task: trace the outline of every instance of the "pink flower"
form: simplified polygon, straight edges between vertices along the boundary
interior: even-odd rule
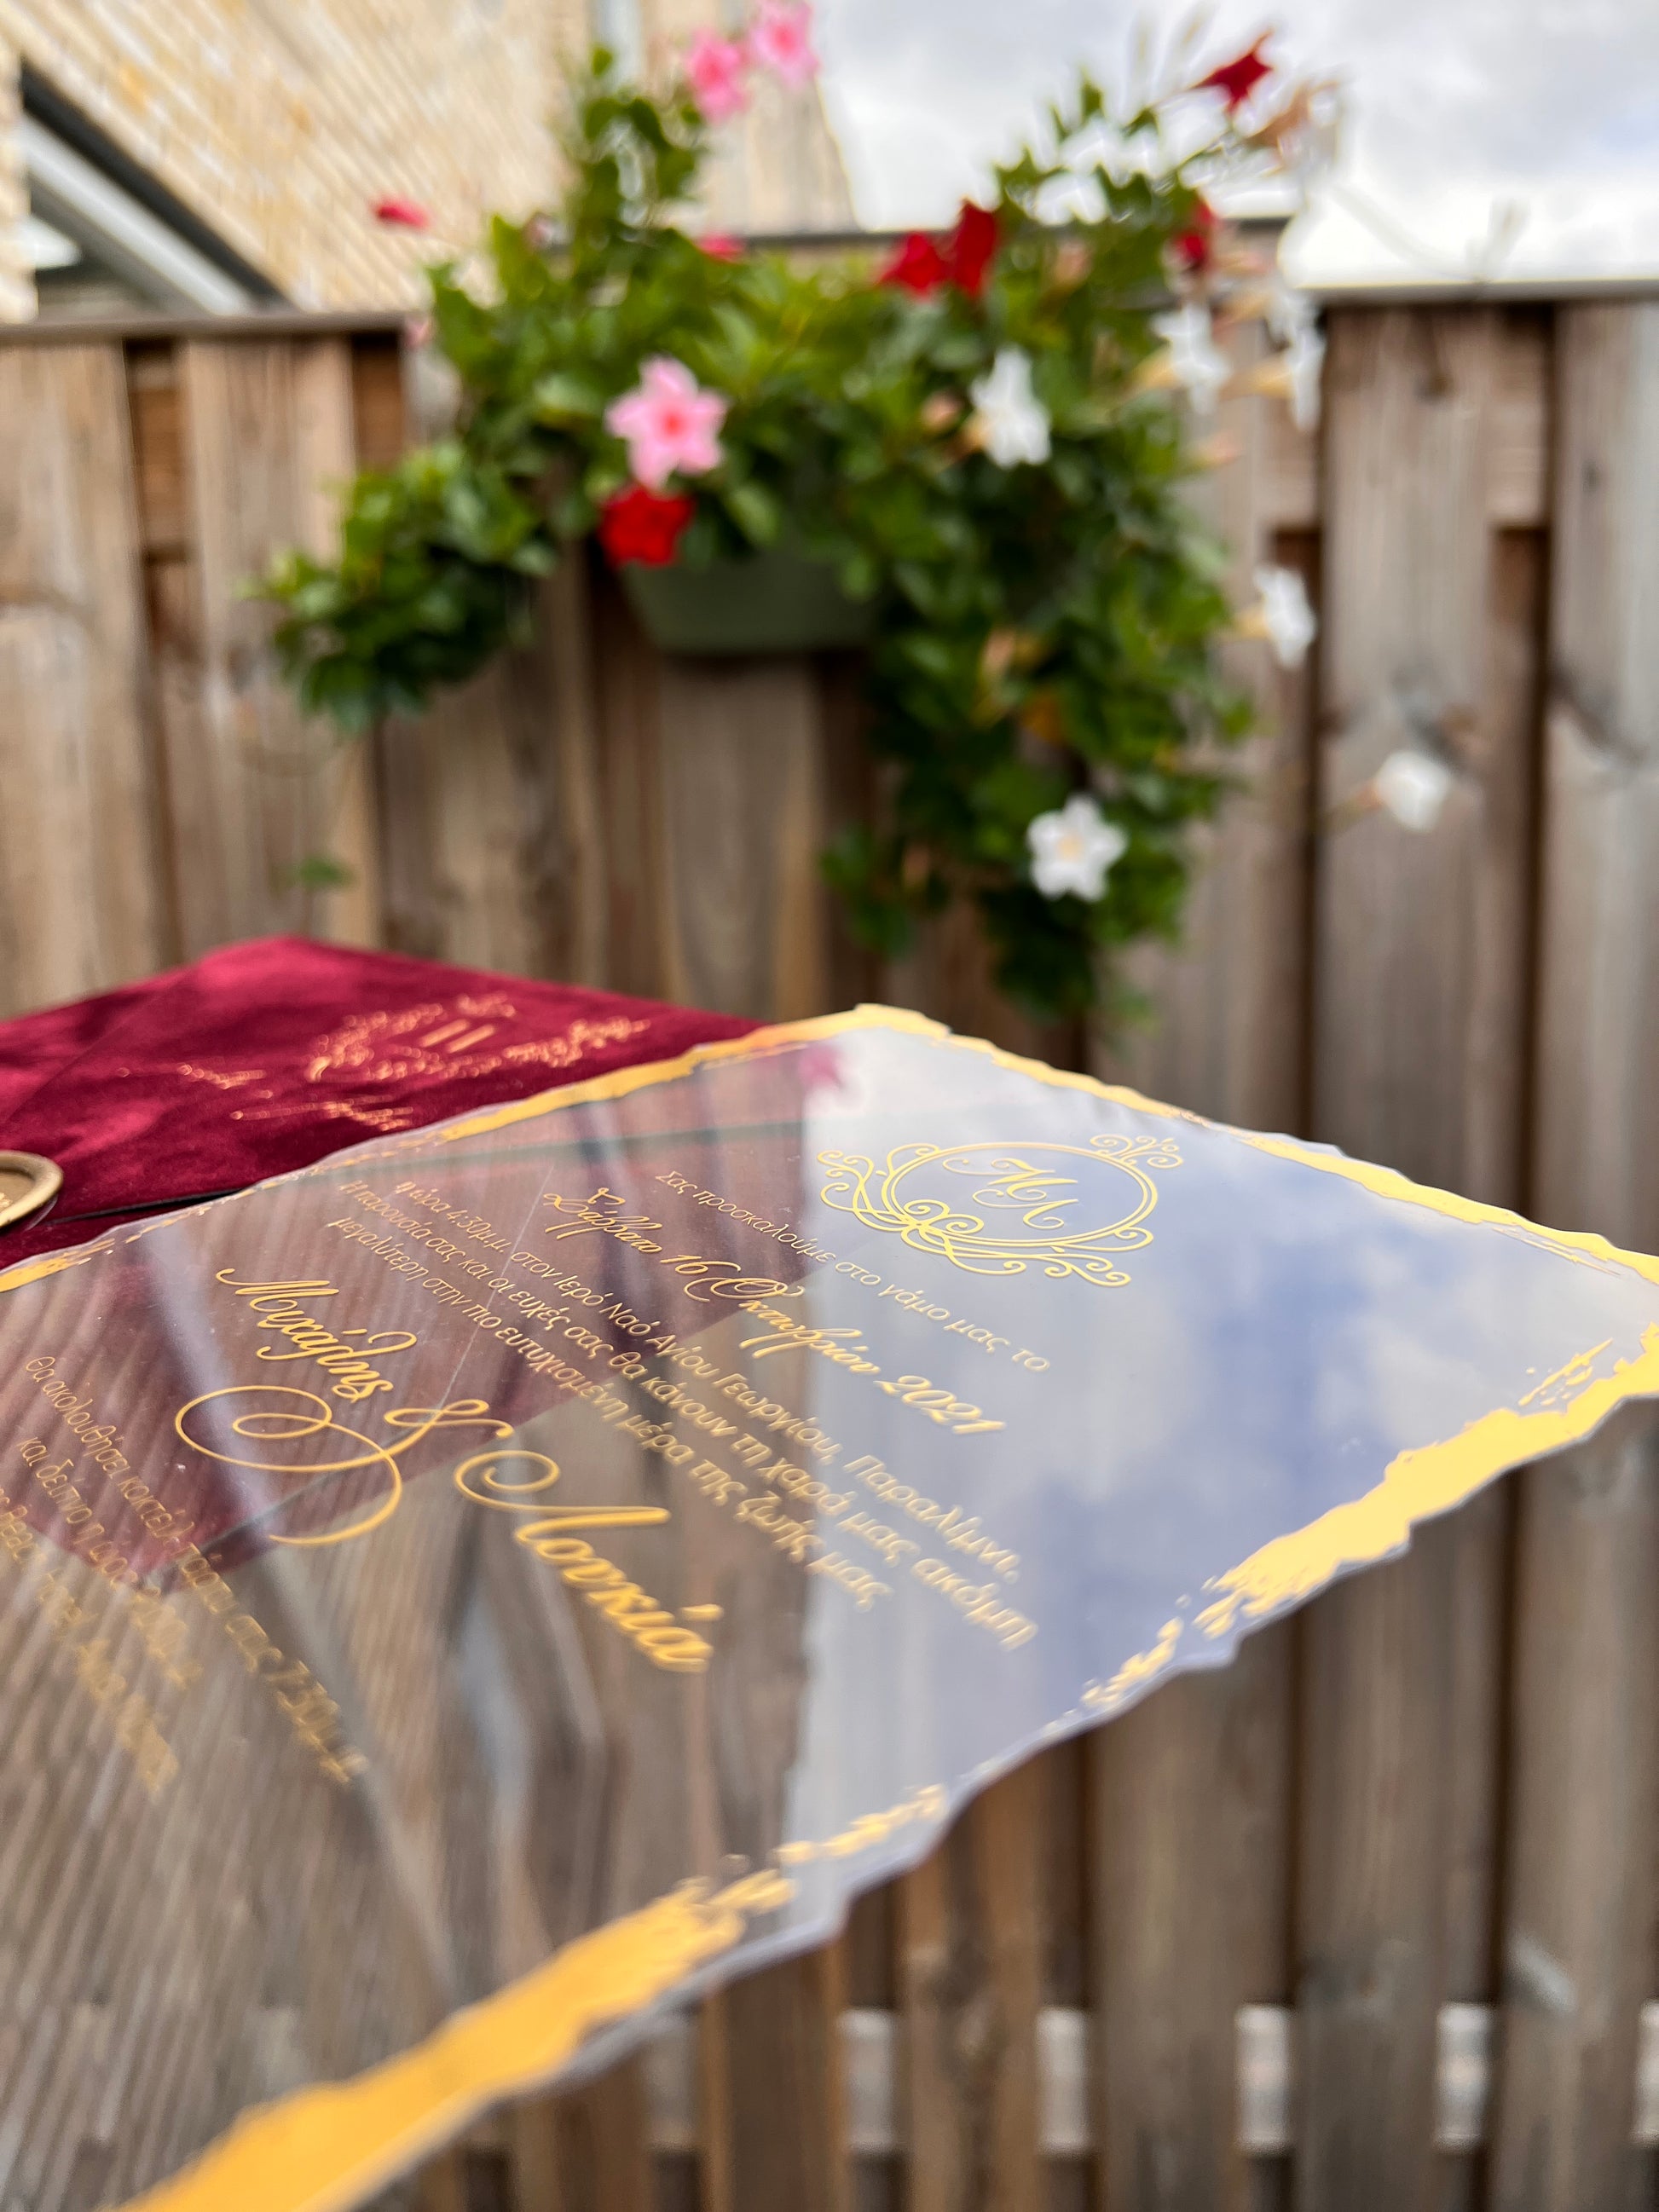
[[[717,436],[729,404],[720,394],[702,388],[682,362],[658,356],[643,363],[639,386],[611,404],[605,417],[607,428],[627,444],[630,468],[635,477],[651,491],[660,492],[672,474],[698,475],[717,468],[724,456]]]
[[[744,258],[744,249],[742,241],[734,235],[722,233],[709,233],[702,235],[696,240],[700,251],[710,258],[726,262],[737,262]]]
[[[422,206],[407,198],[390,197],[374,204],[373,212],[376,220],[384,225],[422,231],[431,228],[431,216]]]
[[[820,64],[811,43],[811,8],[809,0],[763,0],[748,39],[749,52],[755,63],[769,69],[786,84],[799,89],[815,78]]]
[[[750,58],[743,40],[725,39],[706,27],[697,32],[686,54],[685,72],[694,99],[705,120],[714,125],[728,121],[747,107],[749,97],[746,77]]]

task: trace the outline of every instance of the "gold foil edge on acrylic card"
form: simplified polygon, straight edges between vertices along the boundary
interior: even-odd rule
[[[997,1065],[1053,1087],[1082,1092],[1139,1115],[1201,1127],[1291,1164],[1357,1183],[1378,1197],[1420,1207],[1451,1218],[1500,1228],[1569,1259],[1623,1266],[1659,1285],[1659,1259],[1620,1249],[1596,1234],[1547,1230],[1512,1212],[1413,1182],[1398,1172],[1288,1138],[1242,1129],[1148,1097],[1127,1086],[1114,1085],[1084,1073],[1058,1069],[981,1040],[956,1036],[943,1024],[908,1010],[866,1003],[845,1012],[773,1024],[737,1037],[694,1046],[674,1060],[642,1063],[486,1110],[430,1132],[434,1142],[449,1143],[596,1101],[617,1098],[729,1059],[770,1055],[793,1044],[873,1030],[925,1038],[957,1050],[988,1056]]]
[[[1405,1549],[1417,1526],[1455,1510],[1493,1479],[1585,1441],[1617,1408],[1636,1399],[1659,1396],[1659,1323],[1644,1331],[1640,1352],[1596,1378],[1592,1365],[1606,1343],[1574,1357],[1515,1407],[1498,1408],[1470,1422],[1458,1436],[1400,1451],[1371,1489],[1270,1541],[1205,1585],[1211,1601],[1197,1613],[1196,1626],[1206,1638],[1219,1639],[1244,1622],[1253,1626],[1316,1594],[1344,1573],[1360,1571]],[[1188,1622],[1177,1616],[1165,1624],[1155,1645],[1125,1662],[1109,1683],[1089,1685],[1081,1699],[1084,1709],[1108,1717],[1174,1666]]]
[[[736,1948],[752,1921],[790,1904],[798,1889],[787,1869],[812,1861],[844,1859],[889,1841],[898,1830],[944,1820],[951,1808],[947,1790],[934,1784],[915,1787],[899,1805],[861,1816],[821,1842],[779,1844],[768,1864],[717,1890],[705,1880],[689,1880],[652,1903],[571,1942],[531,1972],[450,2016],[424,2040],[343,2081],[313,2084],[245,2112],[179,2172],[125,2202],[120,2212],[349,2212],[450,2142],[490,2106],[546,2087],[592,2034],[635,2017],[678,1990],[695,1972]]]
[[[110,1248],[103,1243],[40,1256],[0,1273],[0,1294],[27,1285],[89,1261]]]
[[[708,1884],[693,1882],[563,1947],[539,1967],[479,2002],[452,2014],[423,2041],[346,2081],[311,2086],[247,2112],[179,2172],[128,2201],[123,2212],[349,2212],[452,2140],[495,2100],[530,2093],[550,2081],[592,2034],[638,2014],[681,1984],[695,1970],[736,1946],[751,1918],[789,1902],[794,1884],[769,1869],[711,1893]]]
[[[1129,1089],[1109,1085],[1085,1074],[1061,1070],[1009,1053],[982,1040],[957,1036],[943,1024],[911,1010],[868,1004],[842,1012],[768,1025],[741,1036],[697,1044],[672,1060],[642,1062],[477,1113],[431,1132],[434,1140],[446,1143],[488,1133],[584,1103],[620,1097],[726,1060],[771,1056],[795,1043],[829,1039],[850,1033],[877,1030],[924,1038],[957,1049],[988,1055],[999,1065],[1058,1087],[1079,1091],[1153,1116],[1209,1126],[1201,1117],[1146,1098]]]
[[[1211,1638],[1226,1634],[1241,1615],[1255,1620],[1316,1592],[1340,1573],[1370,1564],[1403,1547],[1416,1524],[1452,1510],[1496,1476],[1584,1441],[1615,1409],[1631,1400],[1659,1395],[1659,1322],[1645,1330],[1635,1357],[1618,1362],[1610,1374],[1586,1381],[1557,1404],[1544,1403],[1537,1411],[1501,1407],[1473,1421],[1455,1437],[1401,1451],[1389,1464],[1381,1481],[1357,1498],[1335,1505],[1305,1527],[1268,1542],[1209,1586],[1219,1594],[1199,1616],[1199,1626]],[[1551,1381],[1584,1376],[1593,1354],[1573,1358]],[[1548,1383],[1528,1394],[1529,1400],[1547,1393]]]

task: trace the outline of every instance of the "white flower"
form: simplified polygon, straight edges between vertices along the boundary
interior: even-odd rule
[[[976,410],[972,426],[991,459],[1006,470],[1024,462],[1041,465],[1050,454],[1050,417],[1033,391],[1030,357],[1019,347],[1004,347],[998,351],[992,371],[969,386]]]
[[[1240,376],[1241,389],[1278,395],[1287,398],[1296,428],[1307,433],[1317,426],[1320,417],[1325,342],[1307,313],[1299,314],[1285,350],[1271,356]],[[1262,295],[1258,310],[1272,319],[1276,310],[1272,295]]]
[[[1231,374],[1229,362],[1214,343],[1210,313],[1201,303],[1191,302],[1176,311],[1153,318],[1152,325],[1170,348],[1170,368],[1176,382],[1190,394],[1196,412],[1206,415],[1213,412],[1218,395]]]
[[[1336,164],[1345,119],[1343,88],[1336,79],[1311,82],[1291,105],[1288,130],[1279,137],[1278,149],[1285,173],[1299,185],[1304,204],[1310,191],[1324,179]]]
[[[1414,832],[1430,832],[1437,824],[1454,783],[1453,773],[1439,758],[1413,750],[1397,750],[1386,759],[1372,781],[1372,788],[1378,801],[1401,827]]]
[[[1317,427],[1320,418],[1322,366],[1326,349],[1323,337],[1307,321],[1294,331],[1284,359],[1289,379],[1291,414],[1297,429],[1309,433]]]
[[[1253,579],[1262,599],[1251,627],[1267,638],[1279,665],[1286,669],[1300,668],[1318,631],[1317,621],[1310,604],[1303,578],[1297,571],[1280,567],[1257,567]]]
[[[1077,793],[1061,809],[1036,817],[1028,826],[1027,841],[1031,857],[1031,876],[1038,890],[1051,900],[1069,892],[1091,902],[1102,896],[1109,871],[1127,848],[1127,836],[1118,825],[1105,821],[1093,796]]]
[[[1307,291],[1289,283],[1281,269],[1274,269],[1266,292],[1265,317],[1272,337],[1281,345],[1291,345],[1314,325],[1317,311]]]

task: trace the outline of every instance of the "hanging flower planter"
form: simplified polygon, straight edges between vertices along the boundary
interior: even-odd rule
[[[974,905],[1000,988],[1039,1018],[1081,1014],[1100,1000],[1109,961],[1136,939],[1176,927],[1188,865],[1183,831],[1220,799],[1214,741],[1241,733],[1249,708],[1217,667],[1214,644],[1240,625],[1185,495],[1189,476],[1224,459],[1228,441],[1190,434],[1224,396],[1274,390],[1311,427],[1323,353],[1310,308],[1220,216],[1206,195],[1327,158],[1331,88],[1278,82],[1261,46],[1200,74],[1178,44],[1160,83],[1118,109],[1084,76],[1036,144],[996,172],[991,204],[965,204],[948,233],[911,235],[887,261],[799,266],[679,228],[715,130],[743,112],[756,70],[803,86],[814,70],[808,0],[764,0],[744,40],[702,32],[655,90],[626,82],[604,52],[573,86],[561,212],[491,226],[489,288],[471,288],[452,262],[432,270],[434,341],[457,371],[462,398],[456,433],[356,485],[335,562],[292,555],[266,580],[283,614],[276,641],[307,706],[356,729],[416,709],[526,629],[537,579],[595,537],[649,638],[673,654],[754,656],[866,646],[867,743],[885,768],[874,811],[824,854],[825,872],[860,941],[890,957],[953,900]],[[1264,605],[1243,621],[1288,663],[1306,651],[1314,618],[1294,575],[1263,571]],[[1228,331],[1263,316],[1284,344],[1270,361],[1241,372]]]
[[[730,656],[797,653],[861,647],[875,632],[874,605],[853,599],[842,590],[833,564],[781,547],[733,559],[716,559],[700,568],[625,563],[617,569],[623,588],[648,638],[662,651],[685,655]]]

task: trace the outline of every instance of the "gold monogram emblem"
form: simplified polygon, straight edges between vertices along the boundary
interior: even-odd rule
[[[1119,1255],[1152,1242],[1147,1220],[1158,1199],[1152,1174],[1182,1164],[1172,1138],[1101,1133],[1082,1147],[1044,1141],[1014,1148],[1001,1141],[945,1147],[919,1142],[890,1150],[879,1170],[869,1158],[834,1150],[819,1152],[819,1164],[833,1170],[821,1194],[824,1203],[873,1229],[897,1235],[912,1249],[936,1255],[969,1273],[1008,1276],[1037,1267],[1052,1278],[1075,1276],[1101,1286],[1121,1286],[1130,1279],[1115,1262]]]

